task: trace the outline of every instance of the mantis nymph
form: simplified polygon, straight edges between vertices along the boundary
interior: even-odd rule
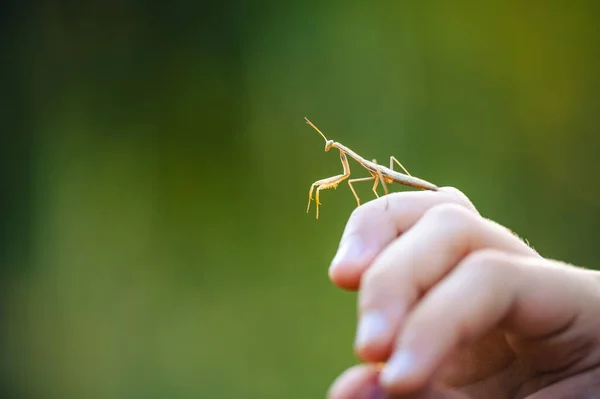
[[[355,160],[371,174],[371,177],[367,177],[348,180],[348,183],[357,201],[357,206],[360,206],[360,200],[351,183],[357,182],[374,180],[373,191],[378,198],[379,196],[376,190],[380,181],[386,194],[388,194],[387,184],[390,184],[394,182],[420,189],[427,190],[437,191],[439,187],[429,182],[412,176],[393,155],[390,158],[390,167],[388,168],[373,161],[369,161],[363,158],[347,147],[339,143],[332,140],[328,140],[322,132],[311,122],[305,117],[306,122],[320,134],[324,138],[326,143],[325,148],[326,152],[333,148],[340,150],[340,156],[343,168],[343,174],[319,180],[312,184],[309,193],[309,200],[307,210],[307,214],[311,205],[313,191],[316,186],[316,217],[318,220],[319,208],[319,191],[336,187],[350,176],[350,170],[347,155]],[[398,164],[406,174],[401,173],[393,170],[394,162]]]

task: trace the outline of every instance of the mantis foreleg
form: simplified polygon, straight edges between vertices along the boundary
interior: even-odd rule
[[[307,209],[307,213],[308,213],[312,199],[313,188],[317,187],[316,192],[315,198],[316,202],[316,217],[318,220],[319,205],[320,207],[319,194],[320,190],[324,189],[336,188],[339,184],[350,176],[350,171],[348,161],[345,153],[340,151],[340,157],[344,171],[343,174],[319,180],[312,184],[309,193],[309,199]]]

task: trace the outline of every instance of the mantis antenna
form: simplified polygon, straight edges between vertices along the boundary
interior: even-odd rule
[[[325,140],[327,142],[328,140],[322,132],[310,121],[305,117],[306,122],[322,136]]]

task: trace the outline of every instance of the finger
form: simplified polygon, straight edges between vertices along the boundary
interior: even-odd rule
[[[417,393],[399,396],[389,396],[378,382],[379,370],[376,366],[365,364],[353,367],[344,372],[340,377],[338,377],[330,389],[327,398],[330,399],[467,399],[466,396],[447,388],[435,386],[428,387]]]
[[[519,254],[533,256],[537,254],[511,232],[502,226],[481,217],[461,206],[450,204],[443,204],[430,209],[414,226],[391,244],[378,256],[369,269],[363,274],[359,296],[359,324],[355,346],[357,354],[360,358],[371,361],[384,361],[389,355],[393,347],[396,332],[405,316],[423,293],[432,287],[457,265],[462,258],[472,251],[488,248]]]
[[[526,339],[537,340],[544,337],[537,345],[545,345],[550,339],[563,340],[574,320],[597,295],[597,284],[580,270],[572,267],[558,266],[542,258],[509,254],[497,251],[487,250],[475,252],[468,257],[446,278],[430,291],[408,316],[397,341],[397,349],[381,374],[380,382],[393,393],[403,393],[417,390],[426,385],[440,367],[455,351],[474,342],[496,327],[504,328]],[[561,359],[570,363],[579,359],[554,353],[552,358],[544,355],[550,351],[541,350],[541,357],[533,360],[533,367],[541,367],[548,371],[566,366],[561,363],[550,364],[552,359]],[[586,356],[585,351],[577,350],[581,356]]]
[[[598,392],[600,392],[600,368],[596,367],[566,379],[559,382],[532,394],[526,398],[529,399],[558,399],[581,398],[593,398],[598,396]]]
[[[347,370],[335,380],[330,389],[327,396],[328,399],[384,399],[386,396],[385,391],[379,386],[378,381],[379,369],[374,365],[365,364],[352,367]]]
[[[477,213],[476,209],[464,194],[454,188],[446,187],[436,192],[432,191],[404,192],[387,195],[358,207],[352,214],[346,226],[336,255],[329,269],[329,276],[336,285],[346,289],[356,289],[359,285],[361,275],[378,253],[399,235],[406,231],[420,219],[426,211],[435,206],[446,203],[458,204]]]

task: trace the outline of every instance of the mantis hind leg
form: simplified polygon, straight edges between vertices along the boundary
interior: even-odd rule
[[[412,176],[410,174],[402,164],[393,156],[391,156],[390,159],[390,169],[394,171],[393,167],[395,161],[396,162],[408,176]]]
[[[393,170],[393,163],[396,162],[408,176],[412,176],[402,164],[393,156],[391,156],[390,159],[390,169]],[[421,188],[421,190],[426,190],[425,188]]]

